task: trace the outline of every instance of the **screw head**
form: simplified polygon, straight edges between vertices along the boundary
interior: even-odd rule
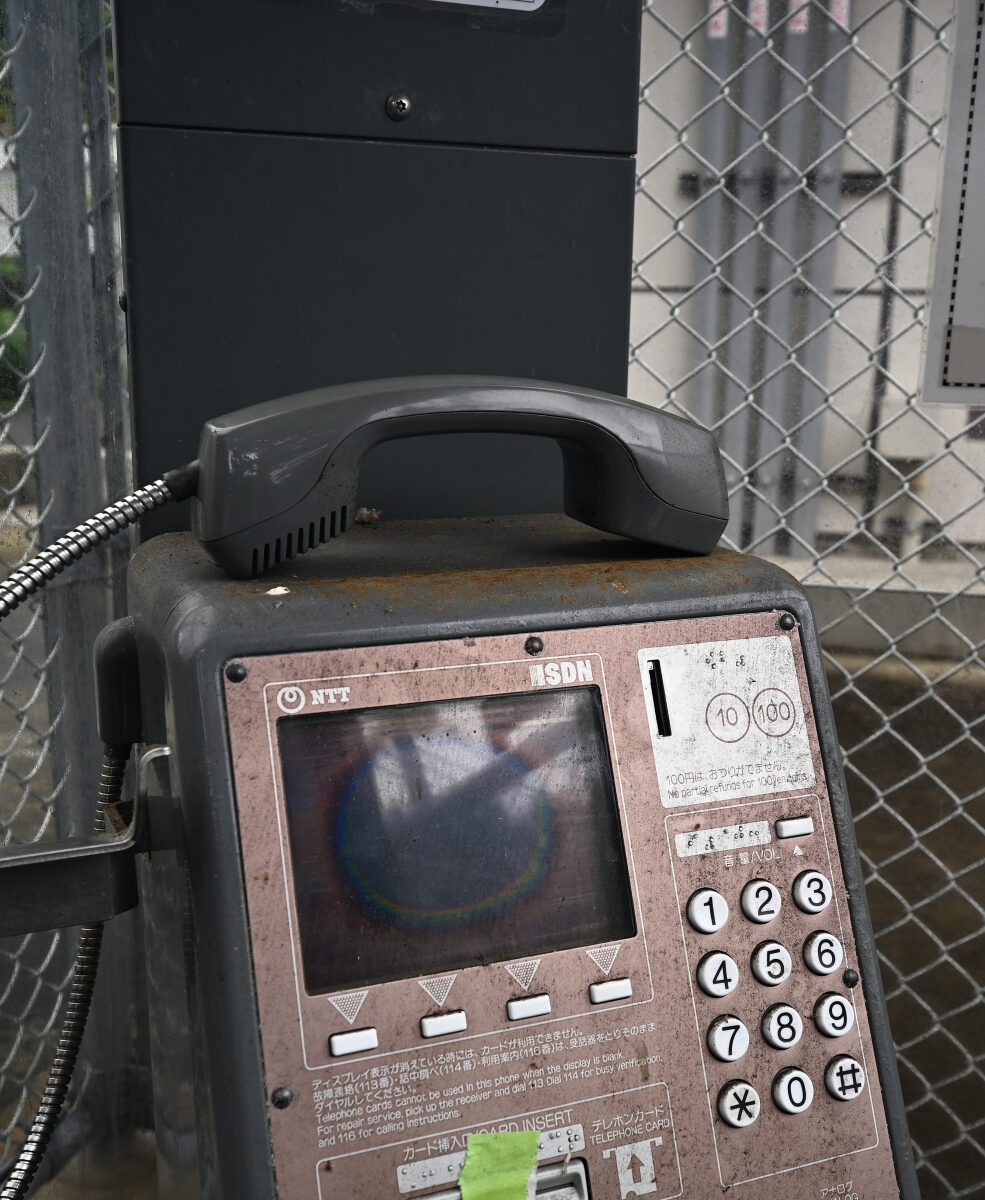
[[[286,1109],[293,1102],[294,1094],[292,1090],[286,1086],[279,1086],[271,1093],[271,1102],[273,1106],[279,1109]]]
[[[525,652],[530,655],[536,655],[541,654],[544,648],[544,644],[541,638],[536,636],[531,636],[526,639],[524,646]]]
[[[395,121],[404,121],[411,115],[412,107],[410,98],[406,93],[396,92],[387,97],[385,105],[385,110],[388,117]]]
[[[781,629],[788,632],[792,631],[796,626],[796,621],[793,615],[789,613],[783,613],[779,618],[778,624]]]
[[[248,677],[248,670],[244,664],[240,662],[234,662],[227,665],[225,672],[226,677],[230,682],[237,683],[243,682]]]
[[[852,968],[847,968],[843,974],[843,982],[846,987],[850,989],[855,988],[860,981],[860,977],[857,971]]]

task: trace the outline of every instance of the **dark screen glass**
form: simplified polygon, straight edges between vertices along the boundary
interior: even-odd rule
[[[287,717],[277,723],[306,988],[310,994],[632,936],[635,924],[598,688],[589,687]]]

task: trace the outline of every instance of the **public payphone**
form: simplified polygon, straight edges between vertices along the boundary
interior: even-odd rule
[[[195,478],[194,532],[152,538],[131,563],[128,619],[111,629],[100,652],[139,676],[141,741],[169,746],[165,772],[144,798],[150,851],[139,868],[146,927],[161,1195],[307,1199],[550,1195],[555,1200],[710,1197],[741,1187],[756,1198],[801,1195],[916,1196],[895,1067],[813,616],[801,588],[765,561],[713,549],[728,513],[711,435],[688,423],[611,396],[523,381],[434,378],[333,388],[246,410],[205,426]],[[386,524],[358,518],[351,506],[361,454],[381,439],[508,426],[555,438],[563,450],[567,515]]]

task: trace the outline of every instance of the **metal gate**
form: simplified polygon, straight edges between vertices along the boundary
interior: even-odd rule
[[[927,1197],[984,1194],[985,1016],[979,996],[985,979],[985,674],[981,658],[985,624],[985,412],[920,403],[920,357],[947,76],[951,0],[689,0],[673,3],[645,3],[630,395],[695,416],[716,430],[725,458],[733,511],[728,536],[734,546],[780,561],[808,585],[818,611],[923,1195]]]
[[[716,429],[726,458],[733,509],[731,543],[778,560],[809,585],[820,618],[923,1193],[927,1198],[985,1193],[985,1018],[979,996],[985,976],[985,679],[981,655],[985,616],[985,412],[920,404],[919,366],[947,67],[950,0],[651,0],[645,5],[630,395],[695,416]],[[8,568],[125,487],[127,469],[117,231],[110,124],[112,60],[103,0],[7,0],[0,40],[0,553]],[[111,610],[125,545],[48,592],[0,628],[0,830],[4,841],[29,841],[82,828],[89,810],[88,641]],[[37,1101],[68,972],[71,938],[39,935],[0,944],[0,1170],[15,1149]],[[59,1153],[66,1157],[87,1135],[87,1113],[120,1112],[120,1096],[99,1085],[101,1060],[132,1065],[126,1124],[143,1124],[138,1012],[104,1015],[92,1031],[97,1045]],[[125,965],[137,951],[124,925],[105,992],[126,991]],[[80,631],[71,646],[58,638],[65,627]]]

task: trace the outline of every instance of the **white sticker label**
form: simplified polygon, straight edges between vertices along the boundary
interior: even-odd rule
[[[771,840],[769,826],[765,820],[750,823],[710,829],[699,829],[675,835],[676,850],[679,857],[739,849],[768,844]]]
[[[638,653],[661,801],[668,808],[812,788],[815,775],[790,638],[779,636],[644,649]],[[662,697],[655,697],[653,661],[660,662],[659,679],[666,712],[656,711]]]

